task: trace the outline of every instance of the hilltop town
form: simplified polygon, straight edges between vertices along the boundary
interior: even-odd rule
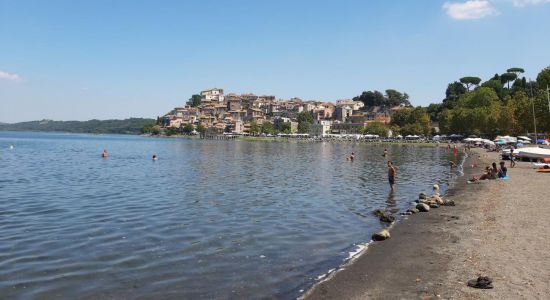
[[[187,134],[201,132],[212,134],[220,134],[229,133],[242,135],[271,134],[305,134],[314,135],[366,133],[365,128],[372,123],[389,128],[393,113],[407,106],[409,102],[378,105],[366,106],[364,102],[357,99],[342,99],[335,102],[305,101],[299,98],[292,98],[288,100],[277,99],[272,95],[257,95],[250,93],[238,95],[234,93],[224,94],[224,89],[214,88],[202,91],[197,95],[193,95],[185,106],[175,108],[160,118],[157,123],[165,130]],[[391,89],[402,97],[407,96]]]

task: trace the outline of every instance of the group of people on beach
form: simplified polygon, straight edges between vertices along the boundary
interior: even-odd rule
[[[500,161],[500,167],[497,167],[497,166],[496,162],[492,162],[492,166],[486,166],[484,173],[478,178],[478,177],[474,175],[470,180],[470,182],[475,182],[479,180],[487,180],[502,179],[507,178],[507,168],[504,161]]]

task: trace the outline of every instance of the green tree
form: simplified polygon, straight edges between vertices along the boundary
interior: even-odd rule
[[[541,89],[545,89],[544,90],[548,87],[550,87],[550,65],[539,72],[536,79],[537,86]]]
[[[308,112],[304,111],[297,115],[298,125],[298,132],[301,133],[308,133],[310,128],[310,125],[313,124],[314,119],[313,116],[312,112],[306,111]]]
[[[384,92],[386,92],[386,97],[384,102],[383,105],[390,106],[396,106],[401,105],[410,106],[409,97],[410,96],[406,93],[402,93],[396,90],[392,89],[388,89]]]
[[[152,127],[151,132],[152,135],[159,135],[161,131],[161,127],[158,125],[156,125]]]
[[[366,133],[375,135],[379,135],[381,137],[387,137],[388,135],[388,129],[383,123],[379,122],[371,122],[365,127],[364,128],[364,133]]]
[[[500,76],[501,81],[503,84],[507,84],[507,88],[510,89],[510,87],[509,83],[513,81],[517,78],[517,75],[514,73],[505,73]]]
[[[521,73],[524,73],[525,72],[523,68],[515,67],[507,69],[507,73],[512,73],[516,74],[516,77],[519,77]]]
[[[354,101],[359,101],[363,102],[366,108],[370,107],[383,105],[385,101],[385,97],[384,96],[381,92],[377,91],[364,91],[361,95],[353,98]]]
[[[262,125],[261,131],[266,134],[274,134],[273,124],[270,122],[264,121],[264,123]]]
[[[153,123],[148,123],[144,124],[142,128],[141,127],[140,131],[142,134],[151,133],[152,129],[155,124]]]
[[[201,95],[195,94],[194,95],[193,94],[189,100],[188,100],[186,104],[192,107],[196,107],[200,105],[201,103],[201,99],[202,99]]]
[[[171,136],[177,134],[177,129],[174,127],[167,127],[164,132],[166,136]]]
[[[291,123],[289,122],[285,122],[281,123],[281,132],[285,134],[290,134],[291,132]]]
[[[460,82],[465,86],[468,91],[469,91],[471,86],[474,85],[480,85],[478,84],[482,81],[481,80],[479,77],[467,76],[465,77],[460,78]]]
[[[188,123],[183,126],[182,131],[183,133],[188,134],[192,133],[194,129],[192,124]]]
[[[501,101],[504,101],[505,98],[508,94],[508,90],[506,90],[501,82],[499,76],[499,79],[492,79],[481,84],[481,87],[485,87],[493,89],[498,96]]]
[[[261,128],[257,123],[256,121],[252,121],[250,124],[250,134],[255,135],[259,134],[261,132]]]
[[[446,97],[443,101],[443,108],[451,109],[455,107],[461,95],[466,94],[467,90],[462,83],[455,81],[455,82],[448,84],[446,91]]]

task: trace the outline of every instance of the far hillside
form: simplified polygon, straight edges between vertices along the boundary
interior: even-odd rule
[[[80,133],[107,134],[140,134],[142,128],[146,125],[155,123],[155,119],[139,118],[128,118],[130,119],[118,120],[100,120],[78,121],[59,121],[47,120],[23,122],[10,124],[4,123],[0,123],[0,131],[44,131],[57,132]]]

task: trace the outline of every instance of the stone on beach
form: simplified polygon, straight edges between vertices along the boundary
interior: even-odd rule
[[[442,204],[442,205],[447,206],[455,206],[455,201],[450,199],[451,200],[445,200]]]
[[[410,208],[406,211],[411,213],[412,213],[412,214],[420,212],[419,211],[419,209],[415,208]]]
[[[390,238],[390,233],[387,229],[383,229],[378,231],[372,235],[372,239],[375,241],[382,241],[387,239]]]
[[[427,194],[423,192],[422,191],[419,195],[419,199],[426,199],[427,198]]]
[[[429,212],[430,208],[430,206],[424,203],[418,203],[416,207],[416,209],[417,209],[421,212]]]
[[[441,206],[439,204],[432,202],[429,204],[430,209],[431,208],[438,208]]]
[[[429,200],[437,203],[438,204],[442,204],[444,202],[442,198],[440,196],[434,195],[427,199]]]

